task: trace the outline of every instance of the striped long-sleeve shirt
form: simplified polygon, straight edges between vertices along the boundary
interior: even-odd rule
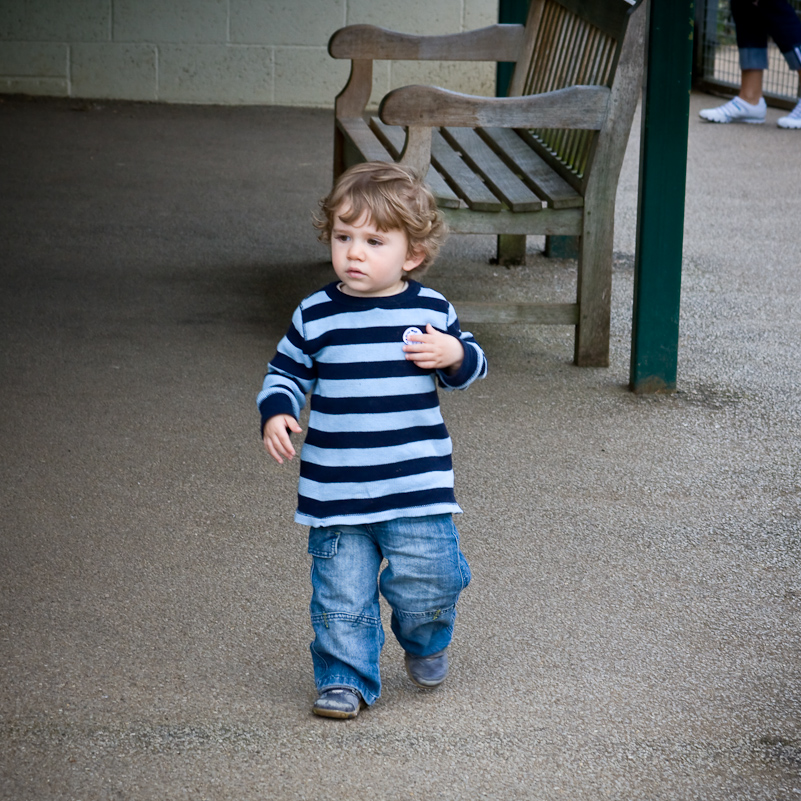
[[[486,356],[471,334],[461,331],[454,308],[442,295],[412,280],[402,293],[387,297],[368,298],[345,295],[333,283],[304,299],[294,313],[291,324],[270,364],[257,400],[263,423],[277,413],[299,417],[307,395],[311,394],[308,432],[302,449],[296,521],[313,527],[376,522],[397,518],[461,512],[455,499],[451,441],[439,409],[437,383],[446,390],[461,389],[487,374]],[[403,337],[411,328],[424,333],[427,324],[459,338],[464,346],[464,361],[456,374],[422,369],[405,358]]]

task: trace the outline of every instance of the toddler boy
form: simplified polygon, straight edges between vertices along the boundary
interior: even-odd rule
[[[427,689],[441,684],[448,672],[447,648],[452,638],[458,596],[471,579],[451,514],[462,512],[455,500],[451,442],[440,412],[437,389],[463,389],[488,372],[484,353],[471,334],[461,331],[454,309],[442,295],[414,281],[435,259],[446,232],[430,190],[410,171],[396,164],[373,162],[355,166],[342,175],[321,205],[320,240],[329,244],[336,281],[305,298],[293,314],[292,322],[270,364],[257,400],[266,450],[280,464],[296,455],[289,433],[302,433],[298,420],[307,395],[311,394],[308,432],[302,449],[296,522],[310,526],[312,599],[310,609],[315,638],[310,647],[318,696],[312,712],[325,717],[352,718],[381,695],[379,659],[384,640],[379,607],[379,589],[391,606],[391,629],[405,652],[406,669],[413,683]]]

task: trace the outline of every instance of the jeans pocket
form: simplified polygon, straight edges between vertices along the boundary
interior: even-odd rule
[[[338,543],[340,536],[340,531],[332,528],[311,528],[309,536],[308,552],[313,556],[327,559],[335,556],[337,552]]]
[[[472,578],[472,574],[466,559],[463,554],[459,550],[459,566],[462,579],[462,590],[464,590],[469,584]]]
[[[472,578],[472,574],[465,556],[462,552],[460,546],[460,536],[457,528],[451,517],[451,524],[456,547],[458,565],[458,569],[462,584],[460,591],[465,589],[469,584]]]

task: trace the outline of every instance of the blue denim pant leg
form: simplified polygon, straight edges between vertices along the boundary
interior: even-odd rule
[[[730,4],[735,25],[741,70],[756,69],[763,70],[768,68],[768,37],[772,38],[784,56],[791,70],[801,69],[801,22],[792,6],[785,0],[731,0]]]
[[[365,527],[337,526],[310,529],[309,552],[313,558],[311,571],[312,595],[310,610],[315,637],[310,647],[318,693],[335,686],[350,686],[357,690],[369,706],[379,697],[381,688],[379,660],[384,641],[384,633],[381,623],[377,580],[382,558],[378,545]]]
[[[380,653],[385,640],[380,618],[379,587],[392,608],[392,630],[403,648],[414,655],[427,656],[448,647],[452,638],[458,597],[470,580],[469,567],[459,548],[458,532],[449,514],[427,517],[397,519],[379,523],[311,529],[308,550],[313,555],[311,617],[315,637],[311,649],[317,691],[340,685],[355,687],[369,706],[381,696]],[[383,557],[388,564],[378,577]]]
[[[456,614],[456,606],[460,593],[469,583],[471,576],[467,562],[460,550],[458,532],[450,514],[418,518],[403,518],[379,524],[381,549],[388,562],[380,577],[380,590],[392,608],[391,626],[393,633],[404,650],[416,656],[427,656],[445,649],[451,642]]]

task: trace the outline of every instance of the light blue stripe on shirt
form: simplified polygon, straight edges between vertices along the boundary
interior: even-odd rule
[[[339,500],[344,497],[358,499],[373,498],[437,488],[454,488],[453,471],[447,470],[419,474],[371,482],[351,482],[323,483],[300,477],[298,493],[320,501]]]
[[[322,303],[330,302],[331,300],[325,288],[323,288],[305,298],[302,303],[302,308],[307,310],[313,308],[313,307]],[[297,311],[301,311],[301,307],[298,307]]]
[[[428,409],[399,412],[364,414],[345,414],[335,415],[312,411],[309,423],[310,428],[328,433],[339,432],[354,432],[395,431],[418,426],[432,426],[441,424],[443,420],[440,409],[436,406]]]
[[[312,361],[301,349],[297,347],[290,341],[288,337],[284,337],[279,344],[277,350],[293,360],[297,363],[309,367],[313,365]]]
[[[384,465],[415,459],[431,457],[451,456],[452,444],[449,438],[427,440],[401,445],[374,448],[334,449],[325,449],[307,444],[303,445],[301,456],[303,461],[329,467],[350,467]]]
[[[319,382],[314,393],[324,397],[335,398],[349,398],[403,396],[428,393],[436,386],[434,377],[430,374],[418,376],[408,376],[384,378],[345,379],[337,380],[331,379]]]
[[[318,358],[318,362],[336,364],[355,364],[367,362],[372,363],[395,361],[406,357],[402,349],[403,343],[400,339],[396,342],[365,344],[343,345],[328,347]]]
[[[325,526],[344,525],[351,523],[360,525],[380,522],[398,517],[398,511],[393,509],[366,514],[362,513],[356,514],[335,514],[325,518]],[[444,514],[462,514],[462,510],[455,502],[446,502],[417,507],[403,508],[401,517],[419,517]],[[320,519],[296,510],[294,521],[302,525],[313,526],[321,526]]]
[[[415,322],[428,319],[438,321],[434,327],[446,328],[447,322],[447,315],[430,309],[415,309],[411,310],[407,308],[391,309],[378,308],[363,311],[335,313],[318,320],[311,320],[306,323],[305,330],[307,340],[312,340],[328,332],[332,329],[375,328],[398,326],[408,327],[410,323],[410,318]]]

